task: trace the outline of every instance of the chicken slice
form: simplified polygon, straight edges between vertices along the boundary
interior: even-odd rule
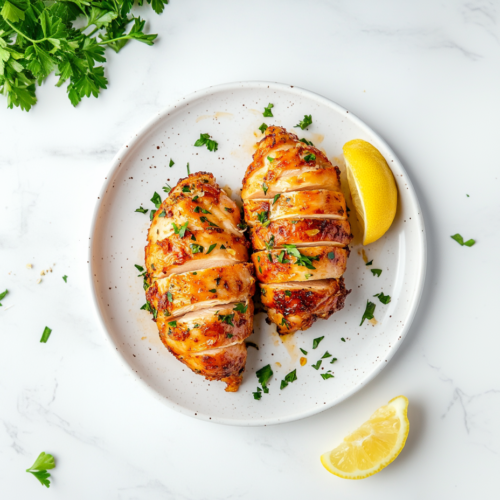
[[[187,230],[182,234],[173,234],[163,239],[151,238],[150,243],[146,248],[145,255],[147,267],[153,270],[153,275],[158,278],[212,267],[220,267],[240,262],[248,262],[248,243],[242,234],[240,237],[217,228],[209,228],[205,230]]]
[[[306,330],[315,322],[317,318],[328,319],[331,315],[344,307],[345,299],[350,292],[345,289],[344,278],[337,279],[315,280],[307,282],[292,282],[272,284],[260,284],[261,300],[268,313],[270,320],[277,325],[278,333],[283,334],[293,333],[298,330]]]
[[[280,248],[287,244],[302,246],[311,246],[330,245],[344,247],[350,243],[353,237],[350,231],[350,225],[348,221],[327,219],[301,219],[299,220],[281,220],[272,222],[268,225],[259,225],[250,229],[250,234],[253,247],[257,250],[261,250],[273,248]]]
[[[179,353],[195,353],[228,346],[244,341],[253,331],[253,315],[254,309],[252,299],[245,302],[235,302],[228,304],[191,312],[175,319],[168,318],[160,313],[157,318],[157,323],[163,343],[175,346],[175,351]]]
[[[302,218],[329,219],[346,220],[347,216],[346,206],[344,197],[342,193],[325,190],[315,190],[311,191],[300,191],[283,194],[273,200],[267,199],[257,199],[245,200],[244,207],[245,219],[248,225],[253,226],[260,224],[264,224],[268,221],[273,221],[285,219]]]
[[[157,311],[157,316],[163,315],[168,318],[180,316],[189,312],[233,302],[245,302],[249,296],[253,295],[255,288],[255,279],[253,275],[253,266],[248,263],[240,263],[228,266],[210,268],[197,271],[171,275],[169,277],[156,279],[146,292],[147,299],[153,309]]]
[[[340,278],[345,271],[349,249],[332,246],[324,246],[308,247],[299,249],[294,245],[288,245],[283,249],[275,249],[255,252],[251,257],[255,266],[257,279],[264,283],[279,283],[291,281],[297,281],[320,280],[330,278]]]

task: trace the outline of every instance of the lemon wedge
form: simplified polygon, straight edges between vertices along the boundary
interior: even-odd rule
[[[390,401],[387,405],[380,408],[363,424],[355,431],[346,437],[338,447],[322,455],[321,462],[326,469],[333,474],[346,479],[362,479],[377,473],[388,465],[399,455],[405,444],[409,430],[409,422],[407,416],[408,399],[403,396],[398,396]]]
[[[397,189],[393,174],[382,154],[372,144],[360,139],[356,139],[346,143],[343,147],[344,156],[346,161],[348,182],[357,217],[363,229],[363,246],[372,243],[384,235],[391,225],[395,217],[397,204]]]

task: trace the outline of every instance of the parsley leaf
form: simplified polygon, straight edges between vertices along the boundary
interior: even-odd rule
[[[68,277],[69,276],[65,275],[61,278],[66,282],[64,283],[67,283],[67,279]]]
[[[233,309],[235,311],[242,313],[246,313],[249,306],[242,303],[238,303]]]
[[[310,146],[314,146],[314,144],[310,141],[306,140],[308,139],[303,138],[298,141],[302,142],[305,143],[305,144]]]
[[[156,210],[151,210],[150,215],[150,221],[152,221],[156,213]]]
[[[272,221],[268,220],[268,212],[264,211],[257,213],[257,217],[260,223],[263,224],[264,227],[267,227],[270,223]]]
[[[204,249],[204,247],[198,244],[190,244],[190,247],[193,254],[199,253],[203,253]]]
[[[341,341],[346,342],[345,337],[344,339],[342,336]]]
[[[376,306],[377,305],[369,301],[367,301],[367,303],[364,314],[363,313],[362,319],[360,325],[361,326],[365,320],[369,320],[373,319]]]
[[[206,253],[207,255],[211,253],[211,252],[216,246],[216,244],[211,244],[208,249]]]
[[[296,259],[295,264],[299,266],[303,266],[309,269],[316,270],[316,269],[311,262],[315,260],[319,260],[318,256],[309,257],[302,254],[300,252],[295,245],[283,245],[286,249],[289,254],[293,255]]]
[[[220,321],[234,327],[234,325],[232,321],[234,318],[235,314],[233,312],[232,314],[224,315],[218,315],[218,317],[219,321]]]
[[[170,321],[172,322],[168,322],[168,325],[172,327],[176,327],[177,325],[177,321]]]
[[[257,392],[253,392],[252,394],[253,394],[255,400],[260,400],[262,396],[262,391],[260,387],[257,387]]]
[[[369,266],[373,264],[373,260],[371,260],[364,265]]]
[[[256,371],[256,375],[260,384],[261,384],[263,389],[265,393],[268,393],[269,391],[267,384],[273,374],[273,372],[270,365],[269,364]]]
[[[272,111],[271,110],[274,106],[273,104],[269,103],[267,107],[265,107],[263,114],[264,117],[273,117]]]
[[[0,300],[1,300],[9,293],[7,289],[4,292],[0,293]],[[2,306],[1,302],[0,304],[0,308]]]
[[[318,360],[316,364],[312,364],[311,366],[315,369],[318,370],[320,367],[322,363],[322,359]]]
[[[274,205],[277,201],[281,195],[279,192],[278,194],[277,194],[274,196],[272,205]]]
[[[265,123],[261,123],[263,124],[259,127],[258,127],[261,132],[264,133],[265,131],[268,127]]]
[[[267,160],[271,163],[274,162],[275,158],[273,158],[269,156],[267,156]]]
[[[323,355],[321,359],[325,359],[330,357],[332,356],[327,350],[324,355]]]
[[[323,379],[326,380],[330,378],[334,378],[334,375],[330,374],[332,373],[326,372],[328,373],[322,373],[320,374]]]
[[[159,209],[161,205],[162,201],[160,195],[156,192],[155,192],[151,200],[157,209]]]
[[[269,188],[268,187],[264,182],[262,185],[262,187],[263,191],[265,195],[266,195]]]
[[[382,270],[380,269],[371,269],[372,274],[375,276],[380,277],[380,276],[382,272]]]
[[[308,352],[301,348],[300,347],[300,351],[305,355],[308,355]]]
[[[26,469],[26,471],[34,475],[40,482],[43,486],[50,487],[50,482],[48,479],[51,475],[46,471],[55,468],[55,461],[53,456],[42,451],[38,457],[35,462],[30,468]]]
[[[312,348],[315,349],[317,348],[320,343],[324,338],[324,336],[317,338],[313,340],[313,344]]]
[[[288,386],[288,384],[293,382],[297,380],[296,371],[296,369],[295,368],[292,372],[288,373],[285,377],[281,382],[280,388],[281,390]]]
[[[134,211],[137,212],[145,214],[148,212],[148,209],[146,209],[141,206],[141,207],[138,208]]]
[[[212,289],[207,290],[211,293],[216,293],[216,289],[214,289],[216,288]]]
[[[46,327],[45,328],[41,338],[40,343],[46,343],[48,340],[50,336],[52,331],[50,328]]]
[[[307,129],[308,126],[312,124],[312,116],[310,115],[304,115],[304,119],[299,122],[295,127],[296,128],[300,128],[303,130]]]
[[[391,302],[391,297],[388,295],[384,295],[383,292],[381,292],[379,293],[374,295],[374,297],[378,297],[381,303],[382,302],[383,304],[387,304]]]
[[[274,243],[275,239],[274,233],[270,238],[268,242],[264,242],[264,244],[267,250],[269,250],[274,247]]]
[[[291,297],[292,295],[291,291],[289,290],[285,290],[285,296],[287,297]]]
[[[173,228],[176,235],[179,235],[179,238],[184,238],[186,230],[187,230],[188,226],[188,221],[187,221],[179,227],[174,223],[172,223]]]
[[[172,160],[174,159],[170,159],[169,163],[169,167],[173,167],[175,164],[176,163]]]
[[[335,363],[337,360],[337,358],[333,358],[330,363],[331,364]]]
[[[309,153],[304,157],[304,161],[309,162],[317,160],[315,154]]]
[[[466,246],[471,247],[476,243],[474,239],[469,239],[468,241],[464,242],[463,237],[459,234],[458,233],[450,237],[453,239],[462,246]]]
[[[208,133],[202,134],[200,132],[200,138],[195,142],[194,146],[199,147],[206,146],[208,150],[214,152],[218,150],[218,143],[215,141],[210,139],[210,135]]]
[[[166,186],[162,187],[163,191],[167,193],[170,193],[171,189],[172,190],[171,186],[167,183],[166,182]]]

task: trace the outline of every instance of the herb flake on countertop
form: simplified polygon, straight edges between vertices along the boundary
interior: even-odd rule
[[[296,371],[296,369],[293,370],[293,371],[289,373],[285,376],[284,380],[281,381],[280,390],[281,390],[288,386],[288,384],[293,382],[297,380]]]
[[[45,328],[42,335],[42,336],[40,340],[40,343],[46,343],[48,340],[50,336],[52,331],[50,328],[46,327]]]
[[[366,307],[360,324],[361,327],[365,320],[370,320],[374,318],[374,313],[376,306],[377,305],[369,301],[367,301]]]
[[[383,292],[381,292],[379,293],[374,295],[374,297],[378,297],[381,303],[386,304],[390,303],[391,301],[391,297],[388,295],[384,295]]]
[[[468,241],[464,242],[463,237],[458,233],[450,237],[453,239],[462,246],[472,247],[476,242],[474,239],[469,239]]]

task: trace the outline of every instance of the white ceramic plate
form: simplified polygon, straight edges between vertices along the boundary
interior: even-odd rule
[[[115,158],[98,200],[91,229],[90,258],[91,289],[98,317],[115,351],[153,395],[184,414],[220,423],[240,425],[268,425],[300,419],[327,409],[353,394],[384,368],[405,337],[417,309],[424,281],[426,256],[424,225],[417,198],[407,174],[389,146],[363,122],[335,103],[308,91],[277,83],[248,82],[223,85],[194,93],[161,112],[124,145]],[[142,281],[133,264],[144,265],[144,249],[150,216],[133,212],[141,205],[152,209],[151,197],[155,191],[166,197],[162,189],[166,182],[173,186],[185,173],[188,161],[192,172],[203,170],[214,173],[221,187],[228,185],[233,191],[233,198],[238,200],[244,171],[251,161],[253,145],[261,135],[258,129],[262,122],[284,126],[324,150],[333,163],[343,167],[342,145],[351,139],[362,138],[374,144],[386,158],[395,176],[399,192],[399,207],[394,224],[382,239],[364,249],[373,266],[365,266],[354,211],[350,218],[355,236],[345,278],[347,288],[352,289],[344,309],[325,321],[319,320],[307,332],[298,332],[283,344],[273,326],[265,324],[265,313],[255,316],[255,333],[248,339],[259,345],[259,351],[250,347],[243,383],[237,393],[226,393],[222,382],[208,382],[175,359],[160,342],[156,326],[149,313],[139,310],[145,302]],[[251,396],[258,386],[255,371],[270,363],[274,372],[269,392],[258,401]],[[208,133],[220,144],[217,153],[192,146],[201,133]],[[376,303],[376,325],[360,322],[368,299]],[[297,369],[297,381],[280,391],[280,382],[292,369]],[[327,351],[339,360],[334,365],[326,358],[318,371],[311,367]],[[313,124],[304,132],[294,127],[307,114],[312,116]],[[393,298],[387,306],[372,296],[381,291]],[[272,102],[274,118],[263,118],[262,111]],[[308,351],[307,364],[301,367],[299,347]],[[320,374],[332,369],[334,377],[324,381]],[[312,350],[313,339],[323,336],[318,349]],[[380,277],[372,276],[371,268],[383,269]],[[176,165],[168,168],[171,157]]]

